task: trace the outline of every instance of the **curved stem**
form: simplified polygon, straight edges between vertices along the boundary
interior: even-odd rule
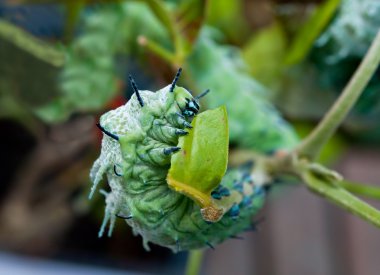
[[[188,257],[186,267],[185,275],[198,275],[200,272],[201,265],[203,258],[203,250],[191,250],[188,255]]]
[[[322,148],[334,133],[338,127],[343,121],[356,102],[376,70],[380,62],[380,31],[379,31],[370,48],[353,76],[338,99],[329,111],[323,118],[321,122],[317,126],[303,141],[296,150],[300,156],[306,157],[312,160],[316,158]]]

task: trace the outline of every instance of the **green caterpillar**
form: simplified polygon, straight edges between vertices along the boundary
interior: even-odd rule
[[[95,161],[90,174],[93,184],[90,195],[91,199],[102,176],[106,175],[111,191],[110,193],[102,192],[106,197],[105,216],[98,237],[102,236],[108,223],[110,223],[108,233],[110,237],[117,217],[123,218],[133,229],[134,233],[139,234],[143,237],[144,247],[149,250],[148,241],[171,249],[175,252],[203,247],[207,245],[212,247],[226,239],[232,237],[251,226],[251,218],[263,205],[266,192],[262,184],[254,184],[251,173],[252,168],[248,166],[228,171],[218,186],[211,193],[212,199],[216,201],[231,197],[237,193],[240,199],[229,207],[223,217],[214,221],[207,220],[201,213],[201,207],[191,198],[170,188],[167,182],[167,177],[171,161],[171,156],[182,149],[177,146],[180,137],[192,130],[191,121],[198,113],[200,108],[199,99],[208,93],[207,91],[194,98],[186,89],[176,86],[181,70],[181,68],[171,84],[155,92],[139,90],[130,76],[130,83],[135,92],[128,103],[103,115],[100,119],[99,127],[104,133],[100,157]]]

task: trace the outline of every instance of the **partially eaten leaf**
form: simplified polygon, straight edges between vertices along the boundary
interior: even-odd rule
[[[193,129],[191,129],[188,135],[180,138],[178,146],[181,148],[181,151],[172,156],[170,169],[167,178],[168,185],[175,190],[188,196],[198,203],[203,209],[202,214],[211,215],[207,220],[216,221],[223,215],[224,211],[221,207],[217,206],[211,196],[211,191],[218,186],[227,169],[229,136],[228,129],[228,121],[226,108],[223,106],[216,109],[206,111],[196,116],[192,122]]]

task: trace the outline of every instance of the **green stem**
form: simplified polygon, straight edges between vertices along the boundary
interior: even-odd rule
[[[203,257],[203,250],[193,250],[189,252],[186,267],[185,275],[198,275],[200,272],[201,265]]]
[[[0,20],[0,41],[4,40],[12,44],[44,62],[56,67],[62,67],[65,61],[65,57],[64,53],[56,49],[56,48],[45,42],[36,38],[30,34],[18,27],[4,20]]]
[[[141,0],[145,2],[167,30],[171,38],[171,41],[173,41],[176,63],[182,63],[184,52],[184,46],[180,32],[177,27],[174,16],[171,14],[170,10],[166,7],[164,2],[156,0]]]
[[[339,186],[340,186],[350,192],[359,195],[369,198],[380,200],[380,188],[378,187],[367,185],[356,183],[351,182],[343,180],[344,181],[337,182]]]
[[[164,60],[170,64],[173,64],[175,61],[175,57],[172,53],[153,41],[144,36],[139,36],[138,39],[138,43],[154,54]]]
[[[75,27],[79,20],[81,11],[82,11],[86,4],[86,0],[79,0],[75,1],[69,1],[65,3],[65,11],[66,19],[64,29],[64,41],[67,43],[71,42],[74,36]]]
[[[371,223],[377,227],[380,227],[380,212],[373,207],[357,198],[339,186],[339,183],[335,182],[325,182],[309,172],[305,172],[302,176],[303,179],[309,188],[311,190],[326,198],[341,207],[345,209],[351,213]]]
[[[338,127],[343,121],[356,102],[376,70],[380,62],[380,33],[379,31],[366,55],[353,76],[336,102],[318,125],[302,142],[297,149],[299,156],[308,158],[312,160],[316,158],[322,148],[334,133]]]

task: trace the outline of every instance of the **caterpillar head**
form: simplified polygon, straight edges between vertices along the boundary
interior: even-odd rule
[[[210,91],[208,90],[205,91],[205,92],[199,95],[192,99],[186,98],[185,97],[186,102],[184,110],[182,112],[183,115],[190,118],[195,116],[199,111],[200,106],[199,101],[200,98],[205,95]]]
[[[185,99],[186,103],[185,104],[185,108],[181,112],[183,116],[188,117],[190,118],[195,116],[199,111],[199,109],[200,107],[198,102],[194,99],[190,99],[186,97]]]
[[[201,94],[195,97],[192,96],[190,92],[183,88],[179,87],[178,86],[175,90],[176,93],[178,90],[177,100],[176,98],[177,103],[182,115],[187,118],[192,118],[196,115],[197,115],[200,109],[200,106],[199,99],[205,95],[210,91],[208,90],[207,90]],[[185,90],[181,92],[180,91],[180,90]]]

